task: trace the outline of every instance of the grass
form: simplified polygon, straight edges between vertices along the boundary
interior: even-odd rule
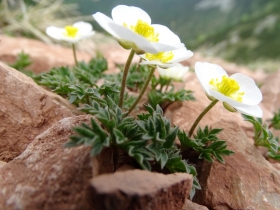
[[[21,36],[38,39],[43,41],[47,43],[51,43],[54,41],[45,34],[45,28],[51,25],[58,26],[63,26],[71,24],[77,21],[84,20],[92,20],[92,17],[83,16],[82,17],[78,11],[78,4],[65,4],[63,0],[31,0],[28,4],[23,0],[11,1],[13,0],[2,0],[0,3],[0,31],[2,34],[6,34],[14,36]]]

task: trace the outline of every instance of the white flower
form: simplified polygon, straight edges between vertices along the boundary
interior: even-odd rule
[[[255,83],[253,79],[245,75],[238,73],[234,74],[229,77],[226,72],[223,68],[215,64],[197,62],[195,65],[195,71],[198,79],[204,90],[208,95],[208,96],[216,98],[216,99],[224,102],[224,106],[226,107],[229,105],[242,113],[253,116],[258,117],[262,117],[262,109],[258,105],[262,99],[262,94],[260,90]]]
[[[178,81],[182,81],[183,77],[189,69],[190,68],[182,65],[183,64],[179,64],[173,67],[167,68],[168,69],[157,67],[160,77],[168,79],[172,79]]]
[[[49,36],[55,39],[60,40],[66,41],[71,43],[75,43],[82,39],[89,37],[93,35],[94,35],[95,31],[93,31],[92,26],[92,25],[86,22],[80,21],[78,22],[77,22],[72,25],[65,26],[64,28],[60,28],[53,26],[51,26],[47,27],[46,32]]]
[[[178,65],[178,63],[189,58],[193,56],[193,52],[189,50],[188,50],[184,47],[171,51],[163,52],[161,52],[154,54],[147,53],[139,56],[145,60],[146,61],[142,61],[141,64],[153,65],[157,65],[163,68],[171,67],[174,66]]]
[[[112,19],[102,13],[98,12],[93,15],[94,19],[98,22],[100,26],[117,39],[120,44],[126,49],[133,49],[138,54],[142,54],[146,52],[155,53],[173,50],[185,46],[181,42],[178,36],[174,34],[171,30],[166,27],[162,25],[155,24],[151,24],[151,19],[147,13],[141,9],[137,7],[128,6],[124,5],[120,5],[113,8],[112,13]]]

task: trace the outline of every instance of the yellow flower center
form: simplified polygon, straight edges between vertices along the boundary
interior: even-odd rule
[[[64,28],[66,32],[64,35],[68,37],[75,38],[79,29],[76,27],[68,25],[69,26],[65,26]]]
[[[242,102],[242,98],[244,94],[244,92],[240,92],[240,87],[238,83],[238,82],[233,79],[223,76],[221,81],[218,80],[218,78],[214,79],[214,78],[210,80],[209,84],[214,87],[213,88],[213,89],[223,94],[224,95],[229,97],[239,102]]]
[[[174,53],[172,52],[160,52],[156,54],[154,54],[146,53],[146,58],[151,61],[152,60],[157,60],[162,62],[165,63],[173,59],[174,55]]]
[[[130,26],[129,28],[134,32],[144,37],[150,41],[151,42],[158,42],[159,38],[158,39],[159,34],[157,33],[155,33],[155,31],[153,27],[147,23],[141,20],[138,20],[136,25],[134,26]],[[126,27],[128,27],[126,23],[122,24]]]

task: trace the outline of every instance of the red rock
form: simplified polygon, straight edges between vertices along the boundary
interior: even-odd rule
[[[69,105],[68,101],[57,95],[47,91],[36,84],[32,79],[21,73],[5,65],[0,63],[0,137],[0,160],[9,161],[23,152],[29,143],[38,135],[60,120],[66,117],[73,116],[73,112],[77,112],[75,107]]]
[[[273,166],[278,170],[280,171],[280,163],[278,162],[274,162],[276,163],[271,163],[272,165]]]
[[[3,167],[6,163],[7,162],[0,161],[0,168]]]
[[[66,47],[58,45],[50,44],[46,44],[40,41],[35,40],[26,38],[18,37],[16,38],[3,35],[0,35],[1,44],[0,61],[7,63],[7,64],[15,62],[18,54],[22,51],[30,56],[32,63],[27,69],[31,70],[35,73],[39,73],[47,71],[54,67],[59,66],[71,66],[75,65],[73,54],[71,47]],[[104,44],[96,46],[92,40],[88,39],[89,40],[82,40],[77,46],[77,61],[88,61],[96,55],[96,51],[100,52],[105,56],[108,61],[108,68],[110,71],[110,73],[115,73],[119,72],[119,68],[115,64],[120,64],[124,65],[129,55],[130,51],[123,48],[116,43],[116,41],[108,40],[109,44]],[[133,61],[135,63],[139,62],[139,56],[135,55]]]
[[[187,199],[183,208],[181,209],[184,210],[208,210],[208,208],[204,206],[202,206],[191,201]]]
[[[126,50],[119,45],[115,44],[110,44],[108,45],[106,44],[99,46],[98,49],[104,56],[107,59],[108,63],[108,68],[111,74],[112,73],[117,73],[119,72],[119,68],[115,65],[118,64],[125,65],[130,53],[130,50]],[[136,55],[135,55],[133,59],[132,63],[138,63],[140,59],[140,57]]]
[[[92,204],[95,210],[108,210],[110,209],[119,210],[177,210],[181,209],[190,192],[192,184],[192,176],[185,173],[179,173],[167,175],[140,170],[132,170],[128,171],[117,172],[114,174],[107,174],[96,177],[91,180],[91,194]]]
[[[264,119],[269,119],[273,117],[273,113],[276,112],[278,112],[278,110],[280,107],[280,89],[279,85],[280,77],[280,72],[278,71],[267,76],[264,81],[261,87],[261,90],[263,94],[263,98],[262,102],[264,110],[266,113],[266,118]]]
[[[23,153],[12,161],[6,164],[0,168],[0,209],[6,210],[13,209],[59,209],[63,210],[80,209],[91,209],[86,199],[87,193],[88,181],[92,176],[92,168],[89,155],[89,148],[82,146],[74,148],[64,148],[64,144],[69,140],[69,135],[73,135],[72,127],[80,124],[83,122],[88,122],[91,117],[90,115],[83,115],[71,118],[66,118],[60,121],[52,127],[36,137]]]
[[[213,164],[204,162],[202,169],[199,173],[199,178],[202,190],[197,192],[194,198],[194,201],[211,209],[238,209],[275,210],[280,209],[280,172],[272,166],[259,152],[255,146],[251,144],[245,134],[237,123],[226,121],[222,121],[214,126],[224,129],[218,138],[227,140],[228,148],[234,151],[236,154],[224,158],[226,163],[225,165],[218,162],[211,163]]]
[[[72,48],[68,48],[57,45],[49,45],[39,41],[31,39],[23,38],[16,38],[3,35],[0,35],[0,40],[1,40],[0,44],[1,48],[0,57],[0,61],[8,63],[13,63],[16,59],[17,55],[22,51],[30,56],[32,63],[28,68],[29,69],[36,73],[39,73],[50,70],[53,66],[73,66],[75,63],[73,56]],[[77,52],[77,57],[78,61],[84,60],[85,61],[89,61],[91,57],[88,53],[82,52]]]

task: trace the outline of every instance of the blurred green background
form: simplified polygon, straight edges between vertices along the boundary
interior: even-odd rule
[[[31,29],[38,28],[42,31],[40,39],[47,41],[47,37],[44,37],[44,31],[47,25],[63,25],[66,21],[70,24],[74,21],[73,17],[79,20],[75,12],[80,12],[81,15],[88,15],[86,21],[91,21],[95,30],[105,33],[105,31],[96,24],[91,16],[95,12],[99,11],[111,17],[111,9],[117,5],[122,4],[133,6],[138,6],[147,12],[152,17],[152,22],[168,26],[173,31],[177,34],[186,45],[188,49],[202,53],[206,56],[216,56],[235,63],[246,65],[253,69],[261,68],[267,71],[279,70],[280,52],[280,0],[152,0],[66,0],[1,0],[0,11],[0,30],[6,28],[5,32],[13,35],[19,32],[17,28],[12,32],[8,25],[10,24],[17,27],[24,24],[28,24],[20,29],[25,31],[20,33],[26,36],[38,38],[39,30],[35,36]],[[14,8],[16,7],[24,13],[26,9],[28,15],[22,15],[22,14],[11,16],[11,11],[2,12],[8,7],[4,2],[9,3]],[[35,14],[39,17],[34,17],[34,10],[28,8],[34,7],[38,4],[50,13],[45,14],[41,12]],[[19,2],[25,2],[26,6],[25,10]],[[7,16],[11,17],[8,23],[4,21]],[[20,20],[19,24],[14,24],[15,20]],[[65,21],[57,21],[58,17]],[[29,27],[30,30],[24,30]]]
[[[189,49],[200,51],[207,55],[218,56],[235,63],[248,65],[254,68],[261,66],[268,71],[272,71],[278,69],[280,58],[280,0],[152,0],[79,0],[81,1],[66,0],[66,2],[79,3],[79,11],[84,14],[92,14],[99,11],[111,17],[111,9],[115,6],[121,4],[140,7],[150,15],[153,23],[159,23],[167,26],[179,36]],[[100,30],[99,26],[95,26],[96,30]]]

